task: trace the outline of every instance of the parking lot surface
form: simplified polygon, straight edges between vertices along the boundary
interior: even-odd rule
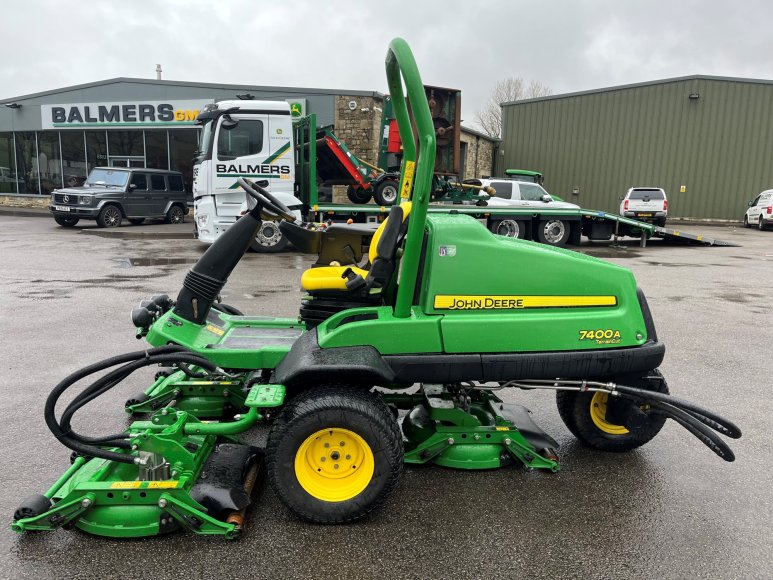
[[[673,393],[700,403],[739,423],[744,438],[730,443],[737,455],[736,463],[724,463],[680,427],[670,421],[657,438],[639,450],[624,455],[596,452],[578,445],[560,420],[551,393],[511,390],[503,397],[529,406],[537,423],[559,441],[562,469],[557,475],[514,468],[472,473],[434,467],[406,468],[399,486],[384,509],[364,522],[335,528],[302,524],[286,511],[271,490],[264,487],[242,539],[233,542],[181,533],[142,540],[110,540],[68,530],[19,536],[8,529],[14,509],[26,495],[43,492],[69,464],[69,452],[56,441],[43,423],[43,404],[52,386],[67,374],[90,363],[139,347],[128,313],[141,300],[161,291],[176,296],[186,272],[205,249],[197,241],[152,236],[101,237],[61,228],[48,219],[0,216],[0,352],[4,380],[0,407],[0,578],[346,578],[480,578],[485,577],[650,578],[773,578],[773,546],[771,390],[773,267],[773,233],[731,228],[703,228],[706,234],[742,245],[728,248],[667,245],[656,239],[642,250],[635,239],[618,250],[605,243],[585,244],[580,250],[632,269],[646,295],[667,354],[662,369]],[[312,260],[298,252],[278,255],[247,254],[223,291],[223,300],[251,314],[294,316],[299,308],[299,276]],[[147,383],[151,370],[100,398],[76,417],[76,430],[86,433],[115,432],[127,423],[122,401]],[[266,435],[260,427],[249,435],[259,443]]]

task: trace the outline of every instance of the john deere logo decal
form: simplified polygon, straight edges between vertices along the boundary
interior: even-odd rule
[[[294,102],[290,104],[291,109],[291,116],[294,117],[298,117],[302,116],[302,108],[301,103],[295,102]]]
[[[436,295],[434,299],[434,309],[463,310],[490,310],[513,309],[554,308],[601,307],[607,307],[616,306],[617,301],[615,296],[508,296],[498,295],[494,296],[468,295],[457,296],[453,295]]]

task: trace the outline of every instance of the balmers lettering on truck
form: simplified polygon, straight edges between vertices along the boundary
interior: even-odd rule
[[[285,165],[245,164],[246,165],[238,164],[216,164],[217,177],[255,177],[278,178],[289,175],[291,171],[289,166]]]
[[[436,295],[434,299],[434,309],[463,310],[492,310],[515,309],[551,308],[600,307],[616,306],[617,300],[615,296],[488,296],[466,295],[457,296],[445,295]]]
[[[133,102],[41,105],[41,111],[43,128],[80,128],[84,126],[105,127],[149,126],[193,126],[199,113],[207,102],[203,101],[165,101],[163,102]]]

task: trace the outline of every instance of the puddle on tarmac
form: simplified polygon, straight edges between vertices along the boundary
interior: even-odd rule
[[[146,257],[144,258],[113,258],[112,261],[115,262],[118,268],[144,267],[153,266],[162,266],[184,264],[195,264],[199,259],[195,257]]]

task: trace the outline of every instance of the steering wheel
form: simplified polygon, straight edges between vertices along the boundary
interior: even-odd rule
[[[289,222],[295,222],[296,218],[288,207],[267,190],[255,183],[241,177],[236,180],[247,194],[256,200],[262,216],[267,219],[272,220],[279,220],[283,219]]]

